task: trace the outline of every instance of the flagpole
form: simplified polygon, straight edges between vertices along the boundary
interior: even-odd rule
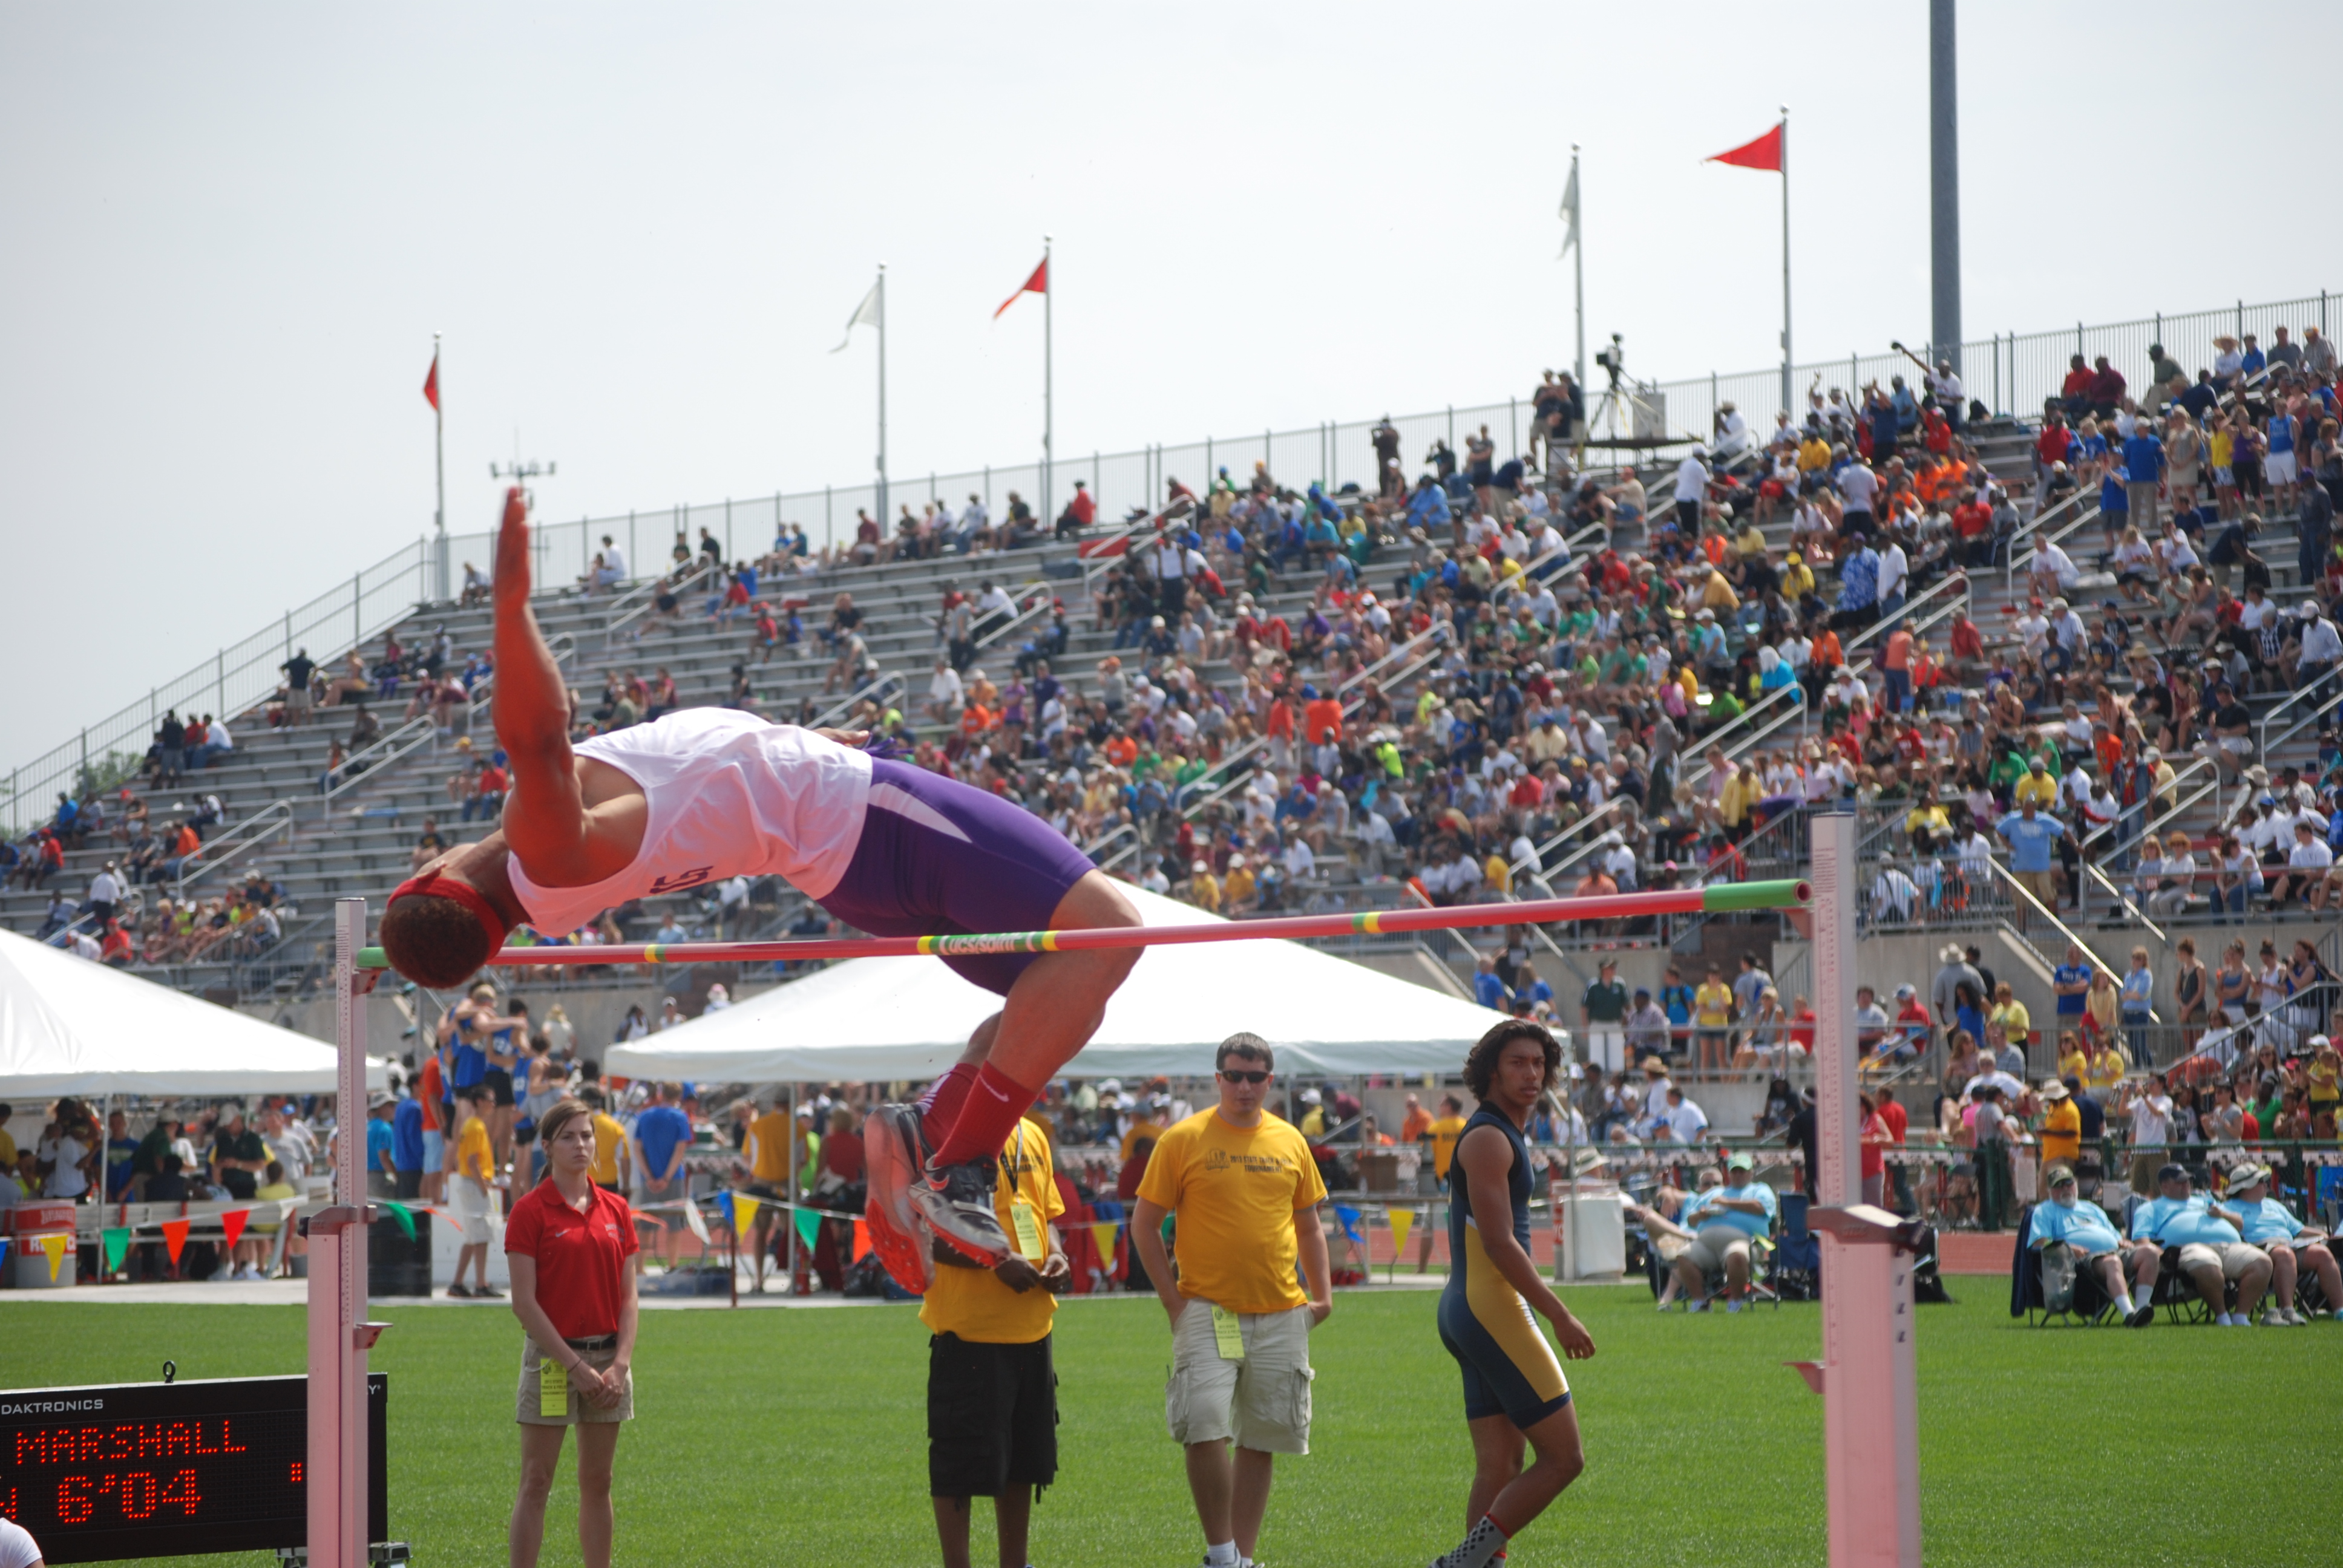
[[[1779,158],[1782,190],[1782,226],[1784,320],[1781,339],[1782,356],[1782,409],[1795,413],[1793,399],[1793,371],[1789,166],[1786,105],[1781,107]]]
[[[444,602],[452,598],[448,539],[446,524],[444,460],[444,390],[434,398],[435,418],[435,465],[437,480],[436,543],[436,599]],[[434,390],[439,390],[437,377],[440,357],[442,334],[434,331]]]
[[[1584,307],[1584,253],[1583,192],[1579,185],[1579,146],[1574,143],[1571,188],[1574,197],[1573,223],[1576,334],[1574,379],[1583,401],[1585,396],[1585,368]]]
[[[876,520],[882,541],[891,537],[891,523],[888,507],[888,490],[886,452],[886,314],[884,290],[886,266],[882,262],[878,268],[877,290],[878,294],[877,333],[878,349],[878,435],[876,502]]]
[[[1044,283],[1045,343],[1044,408],[1045,412],[1044,453],[1041,487],[1043,505],[1040,520],[1045,528],[1054,525],[1053,493],[1053,304],[1057,280],[1051,267],[1051,236],[1045,235],[1043,274]]]

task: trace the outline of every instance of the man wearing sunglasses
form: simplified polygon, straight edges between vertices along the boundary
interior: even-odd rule
[[[1240,1032],[1216,1050],[1217,1105],[1172,1125],[1159,1141],[1141,1183],[1131,1234],[1172,1322],[1175,1342],[1166,1412],[1172,1436],[1184,1447],[1188,1479],[1206,1542],[1206,1568],[1239,1568],[1251,1562],[1263,1523],[1276,1453],[1307,1453],[1312,1403],[1307,1334],[1332,1312],[1328,1248],[1316,1207],[1327,1196],[1306,1141],[1294,1127],[1262,1110],[1274,1073],[1272,1049],[1257,1036]],[[1162,1233],[1167,1216],[1173,1220],[1177,1280]],[[1296,1282],[1297,1262],[1309,1285],[1306,1293]]]

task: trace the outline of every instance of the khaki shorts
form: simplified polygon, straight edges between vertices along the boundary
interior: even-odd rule
[[[462,1241],[467,1245],[485,1245],[494,1241],[491,1198],[473,1177],[458,1175],[449,1182],[450,1206],[458,1223]]]
[[[1736,1249],[1746,1259],[1751,1238],[1737,1227],[1720,1224],[1704,1225],[1684,1248],[1682,1256],[1694,1261],[1705,1276],[1720,1276],[1725,1272],[1727,1259]]]
[[[542,1414],[540,1362],[545,1353],[525,1335],[517,1402],[517,1421],[521,1424],[565,1426],[586,1422],[604,1423],[627,1422],[633,1418],[631,1370],[628,1374],[625,1391],[617,1405],[605,1408],[587,1402],[573,1381],[568,1391],[568,1412],[558,1417]],[[616,1361],[618,1340],[614,1334],[598,1342],[569,1342],[580,1359],[598,1372],[605,1371]]]
[[[2181,1271],[2190,1272],[2207,1266],[2218,1267],[2226,1280],[2239,1279],[2251,1263],[2264,1255],[2259,1248],[2240,1242],[2220,1244],[2186,1243],[2179,1249],[2178,1261]]]
[[[2047,871],[2017,871],[2013,874],[2020,885],[2030,890],[2044,907],[2055,912],[2057,908],[2058,894],[2055,874]]]
[[[1239,1446],[1263,1452],[1307,1453],[1313,1373],[1308,1361],[1309,1306],[1272,1313],[1237,1315],[1245,1353],[1242,1360],[1224,1360],[1218,1352],[1212,1303],[1191,1299],[1174,1327],[1172,1372],[1165,1391],[1169,1433],[1182,1445],[1233,1439]]]

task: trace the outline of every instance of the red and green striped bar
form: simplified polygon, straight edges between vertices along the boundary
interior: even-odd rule
[[[768,941],[578,946],[553,944],[505,948],[487,960],[490,966],[524,967],[712,962],[812,961],[880,956],[949,956],[1073,951],[1259,940],[1292,940],[1634,918],[1642,916],[1808,908],[1812,886],[1803,879],[1717,884],[1704,888],[1382,911],[1289,917],[1192,925],[1076,930],[1035,932]],[[389,967],[380,947],[368,947],[357,954],[357,967],[378,970]]]

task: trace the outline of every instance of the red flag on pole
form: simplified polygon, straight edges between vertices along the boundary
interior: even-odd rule
[[[1023,294],[1028,292],[1046,294],[1048,290],[1048,262],[1046,257],[1033,271],[1027,280],[995,310],[995,319]]]
[[[1704,160],[1768,172],[1781,172],[1783,128],[1778,122],[1774,127],[1752,141]]]
[[[251,1210],[223,1211],[220,1216],[226,1244],[231,1250],[236,1245],[245,1231]]]
[[[190,1222],[186,1218],[162,1221],[161,1229],[171,1263],[176,1266],[178,1262],[189,1232]]]
[[[437,378],[437,354],[436,350],[423,390],[424,396],[436,411],[440,408]]]

